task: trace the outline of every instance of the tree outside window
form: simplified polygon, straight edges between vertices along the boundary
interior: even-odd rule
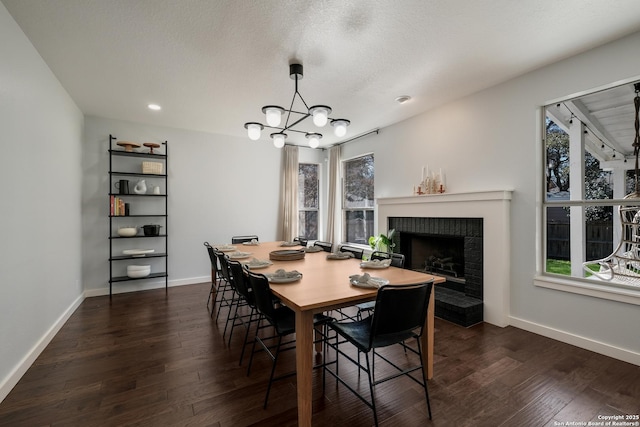
[[[360,244],[368,244],[368,237],[373,235],[374,225],[374,157],[372,153],[360,157],[348,160],[343,162],[343,187],[342,196],[343,218],[343,238],[345,242]]]
[[[314,240],[318,239],[319,198],[319,189],[318,164],[299,163],[298,188],[298,235],[307,239]]]

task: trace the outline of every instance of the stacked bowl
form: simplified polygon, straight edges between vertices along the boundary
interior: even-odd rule
[[[150,265],[131,265],[127,266],[127,276],[130,278],[141,278],[149,276],[151,267]]]

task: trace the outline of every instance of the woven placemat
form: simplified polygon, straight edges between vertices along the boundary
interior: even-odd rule
[[[305,258],[305,250],[277,250],[270,252],[269,257],[271,260],[286,261],[297,260]]]

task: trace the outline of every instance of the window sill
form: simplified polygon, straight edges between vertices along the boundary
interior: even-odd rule
[[[640,305],[640,289],[634,289],[609,285],[602,281],[586,279],[582,280],[551,275],[536,275],[534,278],[534,285],[540,287],[599,298],[631,304]]]

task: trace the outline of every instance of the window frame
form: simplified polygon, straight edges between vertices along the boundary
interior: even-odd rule
[[[614,215],[618,215],[618,207],[622,205],[634,205],[629,200],[610,198],[612,199],[590,199],[555,201],[547,199],[547,151],[546,130],[547,106],[570,99],[579,97],[579,95],[552,101],[542,105],[540,109],[538,129],[540,133],[539,142],[539,158],[537,170],[540,202],[538,212],[538,223],[539,248],[537,252],[537,266],[534,278],[534,286],[539,287],[598,298],[637,305],[640,305],[640,290],[624,285],[591,279],[586,277],[567,276],[546,271],[547,255],[547,208],[555,206],[575,206],[583,208],[590,206],[613,206]],[[613,243],[615,247],[615,237]]]
[[[301,165],[312,165],[316,167],[317,190],[316,199],[316,208],[305,208],[302,204],[300,200],[298,200],[298,205],[297,209],[298,213],[298,231],[297,229],[298,236],[306,237],[306,235],[302,233],[300,228],[301,224],[299,220],[301,212],[316,212],[317,217],[316,230],[316,236],[313,238],[309,237],[309,240],[317,240],[320,233],[321,212],[320,201],[320,173],[321,171],[320,164],[312,162],[299,162],[298,167],[298,174],[299,180],[301,175]]]
[[[367,216],[366,212],[371,212],[371,228],[369,236],[374,234],[375,224],[375,156],[373,152],[369,152],[345,159],[341,159],[341,187],[340,191],[341,197],[340,201],[341,205],[341,243],[357,246],[361,246],[369,249],[366,222],[365,225],[365,230],[364,242],[352,242],[348,240],[347,213],[360,211],[365,212],[365,217]],[[373,165],[373,172],[372,207],[351,208],[347,208],[345,199],[346,195],[346,168],[348,163],[365,157],[371,157]]]

